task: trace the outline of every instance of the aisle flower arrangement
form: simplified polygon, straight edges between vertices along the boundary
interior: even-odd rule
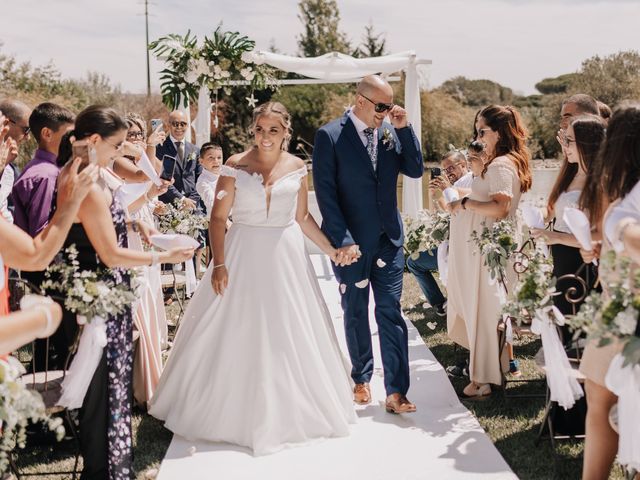
[[[450,220],[450,214],[445,212],[430,212],[426,210],[421,210],[415,218],[410,216],[403,216],[405,239],[404,248],[408,256],[416,259],[421,252],[430,252],[436,249],[449,238]]]
[[[488,267],[491,279],[504,283],[505,271],[509,257],[516,251],[517,247],[515,226],[512,220],[505,219],[497,221],[488,226],[483,222],[483,227],[480,233],[476,231],[472,232],[471,239],[475,244],[484,260],[484,265]]]

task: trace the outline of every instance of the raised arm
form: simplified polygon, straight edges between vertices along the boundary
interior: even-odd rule
[[[424,170],[423,158],[418,140],[411,126],[407,126],[403,128],[396,128],[395,131],[401,147],[400,155],[400,171],[405,175],[412,178],[421,178],[423,174]]]

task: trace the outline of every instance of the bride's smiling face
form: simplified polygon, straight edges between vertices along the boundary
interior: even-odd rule
[[[254,130],[254,141],[259,150],[268,152],[281,149],[285,138],[286,130],[282,123],[281,119],[278,115],[270,113],[266,113],[258,116]]]

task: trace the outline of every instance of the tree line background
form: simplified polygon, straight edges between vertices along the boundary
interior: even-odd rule
[[[541,79],[535,86],[539,94],[527,96],[517,95],[508,87],[487,79],[470,79],[460,76],[447,80],[441,86],[421,92],[422,114],[422,147],[426,160],[438,161],[451,144],[463,148],[471,138],[473,118],[478,109],[492,103],[513,105],[520,109],[531,136],[530,147],[535,158],[556,158],[559,152],[556,136],[562,99],[574,93],[587,93],[612,107],[625,100],[640,100],[640,54],[636,51],[622,51],[605,57],[595,56],[584,60],[579,71],[552,78]],[[28,62],[20,63],[13,57],[2,53],[0,43],[0,97],[11,96],[22,100],[32,106],[44,101],[52,101],[64,105],[77,112],[93,103],[110,105],[122,112],[138,112],[146,118],[166,118],[168,114],[159,94],[149,96],[124,92],[103,74],[91,72],[82,80],[64,78],[53,64],[34,66]],[[298,37],[298,56],[312,57],[335,51],[359,57],[379,56],[389,53],[386,46],[386,34],[376,31],[372,22],[364,26],[361,40],[350,39],[340,28],[340,14],[335,0],[300,0],[298,17],[302,25],[302,32]],[[272,99],[282,102],[291,112],[294,134],[291,152],[307,158],[311,153],[315,131],[322,124],[341,115],[354,98],[354,86],[349,84],[332,85],[302,85],[281,87],[277,92],[259,91],[253,93],[261,102]],[[245,98],[251,93],[241,87],[220,90],[218,97],[219,128],[212,127],[212,139],[222,144],[226,157],[243,149],[252,142],[247,129],[252,115]],[[25,163],[35,147],[33,140],[23,146],[18,163]],[[401,82],[393,84],[396,101],[401,104],[405,85]],[[295,74],[284,74],[283,78],[297,78]],[[277,46],[272,43],[270,50],[278,53]]]

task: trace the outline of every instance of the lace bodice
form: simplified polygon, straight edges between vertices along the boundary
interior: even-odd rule
[[[246,225],[272,227],[284,227],[294,222],[297,204],[297,197],[302,180],[307,174],[306,166],[293,171],[276,180],[268,192],[263,183],[262,174],[252,173],[226,166],[221,167],[221,176],[233,177],[235,181],[235,196],[232,211],[233,222]],[[216,195],[220,198],[222,190]]]

